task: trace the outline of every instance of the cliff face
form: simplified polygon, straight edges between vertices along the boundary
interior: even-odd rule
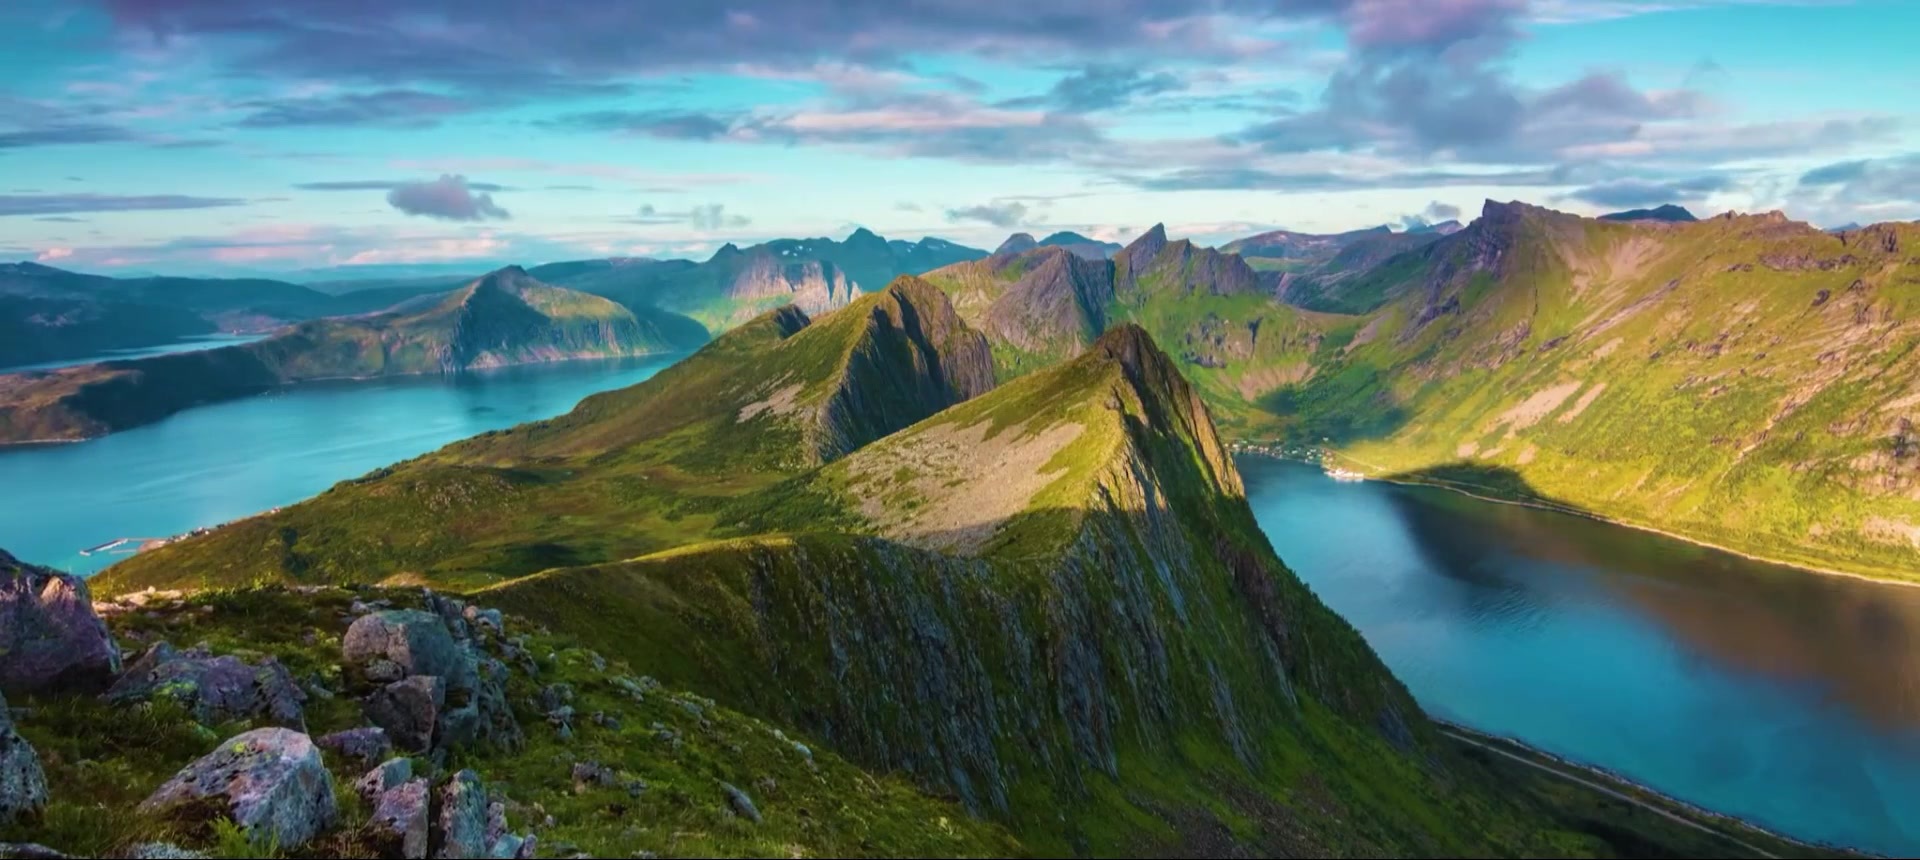
[[[1166,291],[1178,294],[1225,296],[1260,292],[1259,278],[1238,255],[1200,247],[1185,239],[1169,242],[1163,224],[1154,227],[1116,254],[1115,259],[1121,264],[1116,274],[1116,292],[1123,296],[1145,292]]]
[[[603,298],[544,285],[516,266],[501,270],[453,292],[410,299],[379,315],[304,321],[262,341],[223,348],[0,377],[0,442],[76,440],[149,423],[195,405],[247,396],[281,385],[319,379],[458,372],[517,364],[656,353],[672,350],[680,341],[685,321],[653,309],[635,313]]]
[[[1113,264],[1103,259],[1089,260],[1061,248],[1049,248],[1033,252],[1023,260],[1028,269],[986,311],[985,326],[992,336],[1025,351],[1042,352],[1066,347],[1066,355],[1076,354],[1106,330],[1108,305],[1114,300],[1112,281]]]

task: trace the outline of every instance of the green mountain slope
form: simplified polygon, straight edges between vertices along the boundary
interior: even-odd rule
[[[556,566],[623,559],[708,537],[741,533],[745,497],[992,387],[991,365],[984,339],[961,324],[939,291],[908,278],[814,322],[794,308],[771,312],[724,335],[641,385],[588,397],[569,414],[479,436],[330,489],[313,500],[133,557],[98,576],[99,588],[156,584],[218,585],[265,580],[368,582],[394,577],[486,582]]]
[[[306,380],[455,372],[514,364],[592,357],[648,354],[682,348],[685,324],[660,311],[635,313],[602,298],[543,284],[511,266],[452,292],[409,300],[377,315],[304,321],[258,343],[0,377],[0,442],[87,438],[153,421],[194,405],[250,395],[272,387]]]
[[[1383,264],[1371,280],[1380,308],[1355,326],[1349,348],[1317,365],[1313,377],[1269,401],[1306,438],[1332,437],[1371,471],[1417,473],[1558,503],[1785,561],[1908,577],[1920,542],[1920,390],[1912,383],[1920,369],[1920,272],[1913,261],[1920,225],[1882,225],[1834,236],[1777,215],[1725,216],[1695,223],[1597,221],[1518,204],[1490,204],[1479,220],[1459,234]]]

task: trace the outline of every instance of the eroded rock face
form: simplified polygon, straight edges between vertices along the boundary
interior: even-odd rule
[[[0,655],[0,691],[17,694],[57,689],[91,691],[105,688],[121,668],[120,655],[104,623],[95,612],[85,581],[47,568],[26,564],[0,549]]]
[[[329,774],[323,765],[320,752],[306,734],[278,727],[251,730],[222,743],[217,749],[186,767],[138,806],[142,813],[164,815],[184,807],[211,802],[253,838],[268,840],[284,848],[298,847],[332,826],[338,814]]]
[[[14,729],[10,712],[4,698],[0,696],[0,826],[9,823],[21,816],[37,813],[47,803],[47,786],[37,753]]]
[[[304,706],[307,696],[285,667],[272,657],[252,665],[230,655],[214,655],[201,645],[182,651],[163,641],[153,644],[106,693],[109,700],[120,703],[164,699],[175,701],[192,713],[197,721],[210,725],[243,718],[264,717],[280,726],[304,728]]]

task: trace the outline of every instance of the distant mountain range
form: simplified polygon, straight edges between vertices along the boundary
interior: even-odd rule
[[[1612,221],[1642,221],[1693,222],[1698,220],[1690,211],[1683,207],[1672,204],[1666,204],[1650,209],[1636,209],[1612,213],[1599,216],[1599,220]]]
[[[994,253],[999,254],[1018,253],[1038,247],[1060,247],[1081,258],[1094,260],[1105,259],[1123,247],[1118,243],[1098,241],[1071,231],[1060,231],[1036,241],[1030,233],[1016,233],[1003,242]]]
[[[706,330],[691,320],[651,308],[633,311],[601,297],[542,284],[517,267],[508,267],[450,292],[417,297],[378,314],[304,321],[263,340],[244,345],[0,376],[0,443],[83,439],[154,421],[193,405],[245,396],[277,386],[309,380],[457,372],[488,367],[581,358],[648,354],[694,347],[706,340]]]

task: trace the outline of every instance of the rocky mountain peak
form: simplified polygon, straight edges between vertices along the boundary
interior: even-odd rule
[[[1030,233],[1022,232],[1011,235],[996,249],[995,254],[1017,254],[1025,252],[1037,247],[1038,243]]]

